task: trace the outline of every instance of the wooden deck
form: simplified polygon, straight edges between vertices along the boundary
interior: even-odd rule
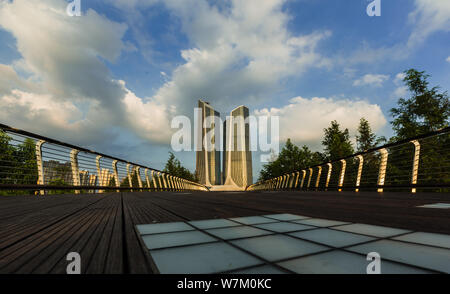
[[[16,197],[0,197],[0,274],[23,273],[43,274],[48,273],[65,274],[67,265],[66,256],[69,252],[78,252],[82,257],[82,273],[109,273],[113,274],[128,273],[152,273],[152,262],[148,253],[143,249],[135,230],[136,224],[236,217],[277,213],[290,213],[323,218],[402,228],[420,231],[450,234],[450,209],[440,209],[418,208],[416,206],[440,202],[450,203],[450,194],[368,193],[336,192],[233,192],[187,193],[153,192],[123,193],[51,196],[41,197],[20,196]]]

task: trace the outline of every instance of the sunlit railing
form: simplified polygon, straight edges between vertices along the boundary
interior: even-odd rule
[[[200,184],[165,173],[159,170],[62,142],[25,131],[16,129],[0,124],[0,195],[23,194],[34,194],[38,195],[70,193],[96,193],[130,191],[179,191],[194,190],[207,191],[206,187]]]
[[[246,188],[250,191],[263,190],[306,190],[327,191],[336,190],[341,191],[345,190],[360,191],[409,191],[413,193],[424,191],[449,192],[450,182],[450,127],[428,134],[386,145],[362,152],[334,161],[324,163],[288,173],[272,179],[256,183]]]

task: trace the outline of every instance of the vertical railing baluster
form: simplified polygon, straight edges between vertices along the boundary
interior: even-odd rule
[[[378,186],[384,186],[385,182],[386,172],[388,157],[388,152],[385,148],[379,150],[381,157],[380,165],[378,179]],[[383,192],[383,188],[378,188],[378,192]]]
[[[42,152],[42,145],[46,142],[43,140],[39,140],[36,144],[36,157],[38,173],[38,179],[37,184],[40,185],[44,185],[45,182],[43,165]],[[45,190],[39,190],[39,194],[41,195],[45,195]]]
[[[415,148],[414,151],[414,155],[412,171],[412,175],[411,184],[415,185],[417,184],[418,172],[419,167],[420,149],[420,144],[418,140],[414,140],[410,142],[413,143]],[[417,190],[414,186],[411,191],[412,193],[416,193]]]

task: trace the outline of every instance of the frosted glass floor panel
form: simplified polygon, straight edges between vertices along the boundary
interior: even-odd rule
[[[230,273],[232,274],[285,274],[287,273],[273,266],[267,265],[263,265],[265,266],[259,266],[251,268],[240,270],[234,271]]]
[[[382,261],[387,259],[396,261],[429,269],[447,273],[450,273],[450,250],[439,248],[422,245],[405,243],[396,241],[386,240],[381,240],[365,244],[354,246],[347,249],[348,250],[364,254],[368,254],[370,252],[376,252],[380,254]]]
[[[307,216],[302,216],[290,214],[274,214],[272,215],[264,215],[264,217],[270,218],[282,221],[288,221],[305,219],[311,218]]]
[[[366,256],[361,255],[338,250],[327,252],[278,263],[278,265],[300,274],[367,274],[367,267],[370,262],[366,260]],[[428,271],[398,264],[381,259],[381,274],[421,274],[430,273]]]
[[[375,238],[370,237],[362,235],[355,234],[347,232],[333,230],[325,228],[320,229],[291,233],[289,235],[312,241],[330,246],[337,247],[343,247],[374,240]]]
[[[421,244],[435,246],[442,247],[450,249],[450,235],[440,234],[421,232],[416,232],[414,233],[413,233],[397,237],[392,238],[392,239],[404,241]]]
[[[162,274],[208,274],[234,270],[240,268],[254,266],[262,264],[260,260],[242,251],[222,242],[214,243],[156,250],[151,250],[150,253],[157,267]]]
[[[270,235],[268,236],[258,237],[233,241],[230,242],[269,261],[275,261],[290,258],[327,250],[330,248],[309,242],[282,235]]]
[[[243,224],[250,225],[267,223],[276,222],[277,220],[267,218],[260,216],[252,216],[248,217],[244,217],[232,218],[230,220],[236,221]]]
[[[361,224],[357,223],[358,224],[352,224],[334,227],[333,229],[350,232],[359,234],[363,234],[382,238],[389,237],[406,233],[410,232],[412,231],[402,229],[394,228],[379,226],[365,224]]]
[[[223,228],[213,229],[207,230],[207,232],[213,235],[223,239],[225,240],[243,238],[258,236],[273,234],[272,232],[267,231],[260,229],[248,226],[238,226],[240,227]]]
[[[275,223],[270,223],[266,224],[254,225],[256,227],[282,233],[285,232],[291,232],[305,230],[312,229],[316,229],[316,227],[305,225],[286,222],[279,222]]]
[[[194,221],[188,222],[192,225],[193,225],[198,228],[203,229],[219,228],[224,227],[236,226],[240,226],[241,224],[236,223],[226,219],[214,219],[212,220],[206,220]]]
[[[142,236],[143,241],[148,249],[153,249],[170,247],[187,245],[217,241],[218,240],[201,232],[197,231],[189,231],[185,232],[177,232],[161,234],[146,235]]]
[[[321,227],[327,227],[341,225],[348,224],[348,222],[344,222],[331,220],[314,218],[310,218],[310,219],[295,221],[295,223],[310,225]]]
[[[437,203],[433,204],[429,204],[420,206],[416,206],[422,208],[427,208],[444,209],[450,209],[450,203]]]
[[[170,223],[164,223],[146,224],[138,225],[136,226],[138,230],[141,235],[151,234],[162,233],[174,232],[181,231],[194,230],[194,228],[183,222],[174,222]]]

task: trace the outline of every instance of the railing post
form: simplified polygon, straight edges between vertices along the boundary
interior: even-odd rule
[[[355,189],[355,192],[359,192],[359,190],[361,179],[363,167],[364,161],[364,157],[362,155],[358,155],[357,157],[359,160],[358,172],[357,174],[356,185],[354,186],[358,187]]]
[[[131,188],[131,192],[133,192],[132,176],[130,172],[130,167],[132,166],[128,163],[127,162],[126,168],[127,172],[127,176],[129,183],[129,187]]]
[[[328,189],[329,183],[331,176],[332,169],[332,165],[331,163],[327,163],[328,169],[326,181],[325,187],[327,191]]]
[[[296,172],[296,176],[295,180],[294,189],[297,189],[298,185],[299,178],[300,174],[300,172]]]
[[[307,187],[307,189],[309,189],[312,177],[313,169],[311,168],[309,168],[310,173],[309,176]]]
[[[151,172],[152,180],[155,192],[156,191],[158,191],[158,187],[156,179],[155,172],[153,169]]]
[[[144,173],[146,182],[147,188],[150,188],[150,182],[148,174],[148,168],[145,168]],[[148,191],[150,191],[149,189]]]
[[[343,191],[342,190],[343,184],[344,186],[344,181],[346,169],[346,160],[342,159],[341,162],[342,163],[340,176],[339,177],[339,192]]]
[[[384,186],[385,180],[386,172],[388,157],[388,151],[384,148],[379,150],[381,154],[381,159],[379,171],[378,182],[378,186]],[[383,192],[383,188],[379,188],[378,191],[379,193]]]
[[[413,143],[415,148],[414,155],[412,171],[412,175],[411,184],[415,185],[416,183],[417,185],[418,171],[419,166],[420,150],[420,144],[418,140],[414,140],[410,142]],[[414,186],[411,191],[412,193],[416,193],[417,190]]]
[[[43,140],[41,140],[36,143],[36,159],[38,171],[38,179],[37,184],[40,185],[44,185],[45,182],[44,177],[44,173],[42,155],[42,145],[46,142]],[[41,195],[45,195],[45,190],[40,190],[39,193]]]
[[[96,166],[97,172],[98,184],[99,186],[103,186],[104,183],[101,171],[100,164],[100,159],[103,157],[99,155],[96,158]],[[99,193],[104,193],[104,190],[98,190]]]
[[[306,177],[306,170],[302,170],[302,179],[300,188],[303,189],[304,183],[304,181]]]
[[[72,171],[73,185],[76,186],[80,186],[80,176],[79,171],[78,160],[77,155],[78,157],[79,150],[73,149],[70,154],[71,166]],[[75,194],[80,194],[80,190],[75,190]]]
[[[140,168],[141,167],[137,166],[136,165],[135,170],[137,176],[139,188],[141,189],[140,191],[142,192],[143,185],[140,173]]]
[[[115,183],[116,188],[118,188],[120,187],[120,181],[118,173],[117,166],[118,160],[114,160],[112,163],[112,168],[114,173]],[[120,192],[119,188],[118,191],[117,189],[116,192]]]
[[[163,191],[164,188],[162,184],[162,178],[161,180],[162,174],[161,172],[158,172],[158,176],[159,190],[162,191]]]
[[[321,175],[322,169],[322,168],[320,165],[318,168],[318,173],[316,182],[315,186],[316,190],[318,189]]]
[[[166,179],[166,175],[164,172],[162,175],[162,179],[164,187],[165,192],[167,190],[168,190],[167,180]]]

